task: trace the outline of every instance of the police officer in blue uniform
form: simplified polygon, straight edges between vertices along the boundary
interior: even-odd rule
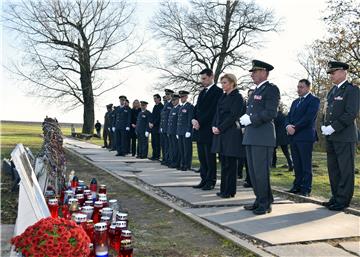
[[[188,91],[179,91],[180,100],[181,102],[180,107],[178,113],[177,127],[177,131],[179,147],[180,161],[180,165],[179,169],[183,171],[190,170],[191,166],[192,158],[192,121],[194,114],[194,106],[187,101],[189,93]]]
[[[147,158],[148,152],[148,140],[150,133],[149,123],[150,121],[151,116],[151,112],[146,109],[148,104],[148,102],[144,101],[140,101],[141,110],[138,115],[135,129],[138,139],[139,153],[137,157],[135,158],[139,158],[143,159]]]
[[[250,177],[256,198],[253,204],[243,206],[247,210],[251,210],[254,214],[259,215],[265,214],[271,212],[271,205],[273,201],[273,197],[270,185],[270,169],[273,152],[276,142],[274,122],[273,121],[276,116],[280,99],[280,93],[278,87],[267,80],[269,73],[274,67],[267,63],[257,60],[252,60],[251,77],[256,85],[256,89],[251,95],[248,100],[246,113],[240,119],[240,123],[245,126],[245,132],[243,138],[243,143],[246,147],[246,151]]]
[[[151,129],[151,134],[152,154],[151,160],[159,160],[160,156],[160,149],[161,151],[160,144],[160,130],[161,112],[164,106],[161,102],[161,97],[159,94],[155,94],[153,97],[155,104],[152,111],[151,120],[149,126]]]
[[[113,104],[108,104],[107,106],[106,104],[107,111],[104,118],[104,122],[103,137],[104,143],[103,148],[111,148],[111,143],[112,145],[110,133],[112,125],[110,117],[112,110],[112,108]],[[108,141],[109,138],[109,143]]]
[[[161,144],[162,156],[161,164],[164,165],[169,165],[169,141],[167,133],[168,121],[169,113],[173,106],[171,102],[172,95],[174,91],[170,89],[165,89],[164,104],[164,106],[160,114],[160,140]]]
[[[119,97],[120,101],[120,106],[116,109],[115,118],[115,128],[116,148],[117,152],[116,156],[124,156],[127,152],[127,145],[128,141],[127,138],[130,130],[131,116],[131,111],[129,107],[125,105],[126,98],[127,97],[123,95]]]
[[[180,167],[179,149],[177,131],[177,124],[179,108],[180,108],[179,101],[179,95],[177,94],[173,94],[171,102],[172,102],[173,107],[170,111],[168,119],[168,124],[167,131],[169,142],[169,163],[168,167],[172,168],[176,168]]]
[[[327,96],[327,103],[323,126],[321,127],[322,133],[326,138],[327,164],[331,188],[332,196],[326,205],[329,210],[340,211],[349,206],[353,195],[354,189],[355,156],[356,152],[355,148],[358,137],[357,127],[355,120],[359,112],[359,88],[351,83],[347,80],[347,72],[349,65],[345,63],[336,61],[328,62],[328,68],[327,72],[330,76],[331,81],[335,84],[329,92]]]

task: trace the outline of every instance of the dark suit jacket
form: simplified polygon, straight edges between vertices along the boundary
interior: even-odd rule
[[[278,111],[277,116],[274,120],[275,129],[276,135],[276,145],[279,146],[284,145],[288,145],[290,142],[289,135],[288,137],[285,124],[286,122],[286,116],[282,111]]]
[[[297,142],[301,141],[314,142],[318,140],[316,129],[316,119],[320,104],[320,99],[310,94],[299,104],[300,98],[293,101],[289,112],[286,118],[285,127],[290,124],[295,125],[295,134],[290,136],[289,137],[292,142]]]
[[[243,104],[244,106],[244,101],[238,90],[233,90],[228,96],[225,92],[219,99],[215,115],[212,126],[217,127],[220,131],[220,135],[213,135],[212,152],[219,153],[225,156],[240,157],[244,156],[244,152],[243,147],[240,143],[243,137],[241,129],[237,127],[235,122],[240,118],[244,111]]]
[[[359,88],[346,81],[340,88],[336,90],[336,93],[334,93],[335,87],[331,89],[327,97],[327,105],[326,114],[324,120],[324,125],[331,125],[335,131],[332,135],[328,136],[327,135],[327,139],[332,141],[351,142],[357,142],[357,129],[355,120],[359,112]]]
[[[159,133],[160,131],[160,122],[161,118],[160,114],[164,106],[161,102],[153,107],[153,109],[150,121],[154,125],[152,129],[152,132],[156,132]]]
[[[217,103],[223,92],[224,91],[215,85],[214,85],[207,91],[209,92],[204,93],[204,90],[201,91],[194,109],[194,118],[200,123],[200,128],[197,132],[197,142],[199,143],[212,144],[212,123],[216,110]]]
[[[266,82],[264,84],[257,88],[255,90],[251,95],[248,100],[247,108],[246,113],[250,116],[251,124],[245,127],[245,130],[243,142],[244,145],[271,146],[275,147],[276,145],[275,127],[274,126],[273,120],[276,116],[280,98],[280,94],[279,90],[276,85]]]

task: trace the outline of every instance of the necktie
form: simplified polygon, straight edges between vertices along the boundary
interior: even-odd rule
[[[304,97],[300,97],[299,101],[296,106],[296,107],[300,107],[299,106],[302,102],[304,99]]]

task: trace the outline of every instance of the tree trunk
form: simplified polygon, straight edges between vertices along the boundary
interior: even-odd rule
[[[83,96],[83,107],[84,105],[83,122],[82,133],[87,134],[93,134],[94,130],[95,113],[94,112],[94,98],[92,85],[90,65],[90,57],[89,50],[86,43],[84,48],[79,50],[80,68],[80,73],[81,73],[80,77],[81,85]]]

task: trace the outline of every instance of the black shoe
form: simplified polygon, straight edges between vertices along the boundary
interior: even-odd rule
[[[137,160],[138,159],[142,158],[140,156],[136,156]]]
[[[252,185],[246,182],[244,182],[243,185],[244,188],[251,188],[252,186]]]
[[[244,205],[244,209],[247,210],[251,211],[257,209],[258,206],[254,204],[246,204],[248,205]]]
[[[347,208],[347,206],[340,204],[335,203],[329,206],[328,207],[329,210],[336,211],[342,211]]]
[[[335,202],[334,198],[331,198],[327,203],[326,201],[323,205],[326,207],[330,207],[328,206],[333,205],[335,204]]]
[[[176,167],[177,170],[182,170],[184,168],[180,167]]]
[[[235,197],[235,194],[224,194],[219,197],[223,198],[231,198]]]
[[[294,188],[289,189],[291,190],[285,191],[287,192],[295,194],[300,193],[300,189]]]
[[[102,146],[102,148],[107,148],[107,146]]]
[[[253,213],[256,215],[263,215],[267,213],[271,213],[272,209],[271,207],[267,208],[267,209],[263,207],[259,207],[255,209],[254,208]]]
[[[180,170],[185,171],[189,170],[187,169],[189,168],[184,167]]]
[[[219,198],[220,197],[223,195],[221,192],[217,192],[216,194]]]
[[[310,197],[310,193],[308,192],[300,192],[297,194],[305,197]]]
[[[116,151],[116,149],[113,149],[113,148],[108,151]]]
[[[114,156],[123,156],[123,155],[118,153]]]
[[[196,169],[198,170],[194,170],[195,173],[200,173],[200,169]]]
[[[202,190],[206,191],[211,190],[213,190],[215,186],[210,184],[206,184],[206,185],[202,187]]]
[[[193,188],[197,189],[201,188],[205,186],[205,182],[201,181],[198,185],[193,186]]]
[[[289,173],[290,172],[294,170],[293,166],[290,166],[288,169]]]

